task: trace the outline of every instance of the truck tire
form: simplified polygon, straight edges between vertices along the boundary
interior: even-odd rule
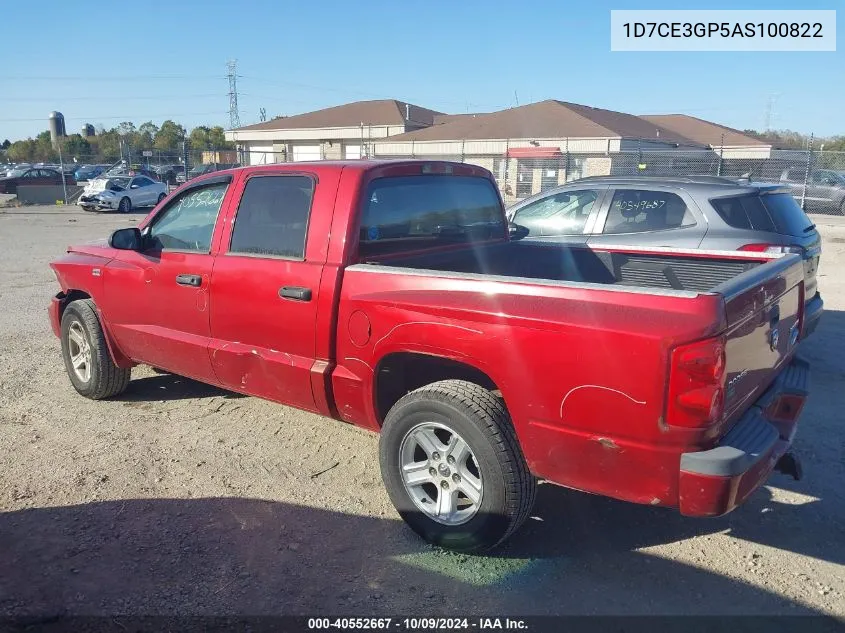
[[[445,380],[422,387],[405,395],[391,409],[385,419],[380,438],[380,463],[383,480],[393,504],[406,523],[426,541],[444,548],[464,552],[477,552],[491,549],[509,537],[524,522],[533,506],[536,494],[536,480],[528,470],[504,403],[484,387],[462,380]]]
[[[61,342],[63,359],[67,373],[73,386],[81,395],[94,400],[108,398],[123,392],[129,384],[131,369],[117,367],[113,362],[108,350],[103,330],[99,321],[93,301],[89,299],[72,301],[65,309],[61,323]]]

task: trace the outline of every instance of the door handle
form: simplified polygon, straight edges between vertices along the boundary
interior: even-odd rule
[[[278,293],[280,298],[309,302],[312,297],[312,291],[308,288],[292,286],[287,286],[279,289]]]
[[[183,286],[200,287],[202,283],[202,278],[200,275],[188,274],[180,274],[176,276],[176,283]]]

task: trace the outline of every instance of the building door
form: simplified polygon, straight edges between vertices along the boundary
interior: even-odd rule
[[[344,159],[361,159],[361,145],[344,145]]]
[[[317,161],[322,159],[321,149],[319,144],[314,145],[297,145],[293,146],[293,162],[313,161]]]
[[[517,160],[517,173],[516,196],[518,199],[527,198],[532,194],[533,176],[533,166],[531,165],[529,160]]]

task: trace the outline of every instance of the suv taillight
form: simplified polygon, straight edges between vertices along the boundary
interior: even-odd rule
[[[721,418],[724,408],[726,370],[725,337],[717,337],[675,348],[671,354],[667,415],[667,424],[673,426],[696,428],[707,426],[716,422]]]
[[[792,245],[784,246],[765,243],[751,243],[743,246],[738,249],[739,251],[754,252],[781,253],[795,253],[803,256],[805,254],[805,250],[802,246]]]

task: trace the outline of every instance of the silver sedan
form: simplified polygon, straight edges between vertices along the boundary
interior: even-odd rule
[[[116,210],[125,213],[134,208],[153,207],[167,196],[167,185],[142,175],[135,176],[114,176],[106,178],[98,178],[89,182],[79,199],[79,205],[85,210],[99,210],[103,209]]]

